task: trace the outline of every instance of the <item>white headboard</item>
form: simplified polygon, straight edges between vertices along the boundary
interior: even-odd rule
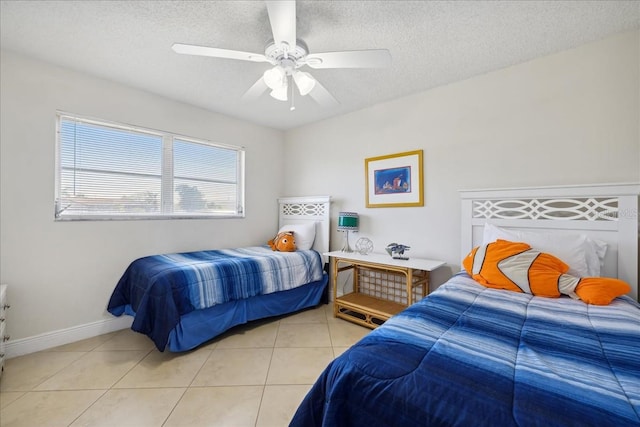
[[[462,209],[461,213],[462,233],[461,251],[462,259],[476,246],[482,242],[484,223],[490,222],[500,227],[539,231],[560,230],[571,231],[605,241],[608,245],[602,276],[617,277],[631,284],[630,296],[638,300],[638,284],[639,204],[640,184],[636,183],[589,185],[477,190],[465,190],[460,192]]]
[[[279,228],[288,224],[297,224],[311,222],[316,223],[316,236],[312,248],[321,254],[329,252],[330,220],[330,196],[313,196],[311,197],[284,197],[278,199],[279,207]],[[324,262],[328,262],[327,261],[324,256],[323,257]]]

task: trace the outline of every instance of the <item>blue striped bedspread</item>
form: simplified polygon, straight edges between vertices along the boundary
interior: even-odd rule
[[[291,252],[273,252],[267,245],[243,248],[203,251],[149,256],[135,260],[128,267],[116,286],[108,305],[108,311],[118,316],[124,313],[135,314],[132,328],[151,337],[160,351],[164,349],[170,331],[178,322],[181,316],[194,310],[203,309],[228,302],[287,290],[322,279],[323,272],[321,258],[318,252],[311,250]]]
[[[461,272],[429,296],[386,322],[332,362],[322,374],[300,406],[291,424],[295,426],[416,426],[640,426],[640,305],[627,296],[618,298],[608,306],[593,306],[571,298],[551,299],[485,288]]]

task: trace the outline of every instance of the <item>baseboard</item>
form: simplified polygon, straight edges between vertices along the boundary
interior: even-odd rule
[[[128,328],[131,326],[133,318],[129,316],[121,316],[94,322],[65,329],[50,332],[30,337],[7,341],[5,344],[5,354],[7,359],[52,348],[66,344],[108,333]]]

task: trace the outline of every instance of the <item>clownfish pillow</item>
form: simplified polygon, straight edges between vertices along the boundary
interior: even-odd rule
[[[567,274],[569,266],[559,259],[552,255],[535,250],[525,243],[511,242],[505,239],[475,247],[463,261],[463,267],[472,278],[487,287],[512,291],[529,293],[538,296],[556,298],[563,294],[590,304],[599,305],[608,305],[613,299],[630,291],[630,286],[622,280],[612,278],[594,277],[580,278]]]
[[[290,231],[284,231],[278,233],[274,238],[268,241],[268,244],[273,251],[289,252],[293,252],[297,250],[294,236],[294,232]]]

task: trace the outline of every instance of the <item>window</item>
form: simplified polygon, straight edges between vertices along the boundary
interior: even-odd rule
[[[57,165],[55,215],[56,219],[117,219],[243,217],[244,213],[244,152],[242,148],[214,144],[168,133],[59,114],[57,130]]]

